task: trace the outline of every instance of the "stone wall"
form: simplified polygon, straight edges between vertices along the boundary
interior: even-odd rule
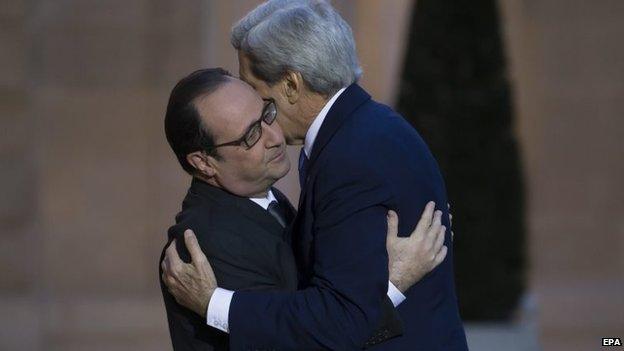
[[[624,33],[624,2],[616,0],[585,1],[581,0],[504,0],[500,2],[506,30],[512,83],[515,88],[517,129],[524,151],[525,176],[527,181],[530,243],[530,283],[538,304],[540,338],[545,350],[596,350],[600,348],[602,337],[624,337],[624,210],[624,148],[622,140],[624,129],[624,48],[621,44]]]
[[[167,226],[172,221],[187,182],[168,149],[163,132],[163,115],[169,90],[180,76],[202,65],[203,4],[196,1],[9,1],[0,7],[2,42],[0,85],[2,100],[2,174],[1,219],[2,265],[0,350],[167,350],[169,344],[157,277],[157,262]]]

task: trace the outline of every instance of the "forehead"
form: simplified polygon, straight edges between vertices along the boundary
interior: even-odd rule
[[[234,139],[239,137],[245,132],[249,125],[259,118],[263,107],[263,102],[259,95],[247,84],[240,80],[233,78],[229,78],[227,82],[222,85],[215,91],[209,94],[197,98],[195,104],[205,126],[209,128],[216,141],[222,141],[225,139]]]

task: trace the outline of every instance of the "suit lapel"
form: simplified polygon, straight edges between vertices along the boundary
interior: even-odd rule
[[[311,255],[310,251],[313,240],[313,235],[312,231],[314,219],[312,215],[312,209],[307,194],[312,191],[314,177],[318,171],[317,161],[325,148],[335,134],[341,127],[353,114],[355,110],[371,98],[369,94],[356,84],[351,84],[339,97],[330,109],[324,121],[314,142],[308,166],[306,185],[302,190],[299,201],[298,212],[293,225],[292,235],[293,243],[293,248],[302,279],[299,281],[304,281],[303,277],[307,277],[311,274],[309,270],[311,269]]]
[[[257,223],[260,227],[264,229],[268,232],[281,238],[283,237],[283,231],[284,229],[270,213],[257,204],[246,198],[241,198],[241,201],[237,201],[237,206],[243,215],[247,217],[251,220]]]
[[[307,170],[307,178],[310,179],[315,170],[314,165],[322,151],[329,142],[335,133],[356,109],[372,97],[357,84],[353,83],[339,97],[331,107],[324,121],[314,142]],[[307,193],[309,186],[305,186],[301,194],[299,202],[299,210],[301,213],[301,207],[302,201]],[[310,184],[306,179],[306,184]]]
[[[197,178],[193,178],[190,191],[202,198],[210,199],[219,203],[219,206],[226,206],[246,217],[257,224],[265,231],[279,237],[283,237],[283,228],[272,215],[257,204],[252,202],[249,198],[241,197],[230,193],[222,189],[210,185]]]

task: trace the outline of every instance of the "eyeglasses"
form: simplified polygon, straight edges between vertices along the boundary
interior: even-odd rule
[[[275,121],[277,113],[274,101],[273,99],[263,99],[266,103],[262,111],[260,118],[249,127],[242,137],[237,140],[212,146],[207,151],[224,146],[245,146],[247,150],[251,149],[260,139],[262,135],[262,127],[261,123],[264,122],[268,125],[270,125]]]

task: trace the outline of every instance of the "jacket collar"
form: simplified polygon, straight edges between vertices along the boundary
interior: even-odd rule
[[[238,196],[228,192],[225,190],[211,185],[196,177],[193,177],[189,192],[193,193],[200,197],[204,201],[209,201],[223,207],[232,209],[234,213],[238,213],[249,218],[257,223],[263,228],[274,228],[269,232],[282,235],[283,231],[281,226],[268,212],[268,211],[252,201],[250,198]],[[282,203],[283,199],[278,200],[283,207],[290,205]],[[270,188],[273,192],[275,192],[275,188]]]
[[[358,84],[354,83],[348,87],[338,98],[331,107],[325,118],[312,147],[312,151],[309,160],[308,169],[311,169],[314,163],[324,148],[331,139],[335,133],[354,111],[365,102],[371,99],[371,96],[362,88]]]

